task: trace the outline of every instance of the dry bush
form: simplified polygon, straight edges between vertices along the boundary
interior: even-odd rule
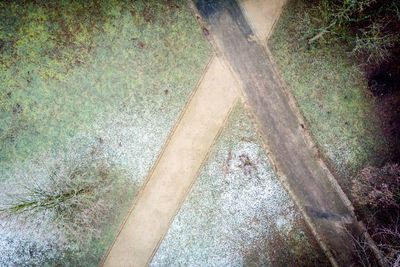
[[[353,182],[352,195],[356,205],[365,211],[365,215],[368,222],[368,231],[385,257],[386,262],[391,266],[398,266],[400,262],[400,164],[387,164],[381,168],[371,167],[367,167],[362,170],[358,178]]]
[[[128,181],[125,174],[116,170],[114,166],[106,162],[87,157],[78,161],[70,162],[65,166],[57,166],[50,173],[47,179],[36,181],[19,189],[16,194],[9,195],[7,201],[0,206],[0,218],[4,221],[18,219],[23,222],[41,225],[41,221],[48,222],[56,228],[61,238],[60,243],[70,242],[77,243],[83,243],[99,234],[103,225],[108,222],[118,201],[122,201],[126,196],[129,190]]]
[[[394,0],[321,0],[308,11],[301,15],[301,24],[300,28],[304,40],[310,45],[321,43],[330,44],[336,42],[348,42],[352,48],[351,54],[361,57],[368,63],[377,63],[388,60],[392,55],[391,51],[400,42],[398,26],[400,22],[400,18],[398,9],[400,5]]]
[[[375,209],[400,209],[400,166],[397,164],[388,164],[381,168],[367,167],[362,170],[357,180],[355,178],[352,189],[352,194],[355,200],[359,205]]]

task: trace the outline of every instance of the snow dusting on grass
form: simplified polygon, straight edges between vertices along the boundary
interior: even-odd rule
[[[105,162],[117,170],[121,170],[128,179],[130,193],[125,195],[124,205],[115,204],[115,219],[105,223],[100,230],[100,238],[93,238],[83,245],[73,240],[62,242],[63,234],[53,227],[48,217],[17,220],[13,225],[7,221],[0,221],[0,266],[60,265],[65,266],[96,266],[105,251],[112,241],[124,212],[139,188],[161,149],[180,112],[198,81],[210,55],[210,49],[185,2],[138,1],[100,1],[92,2],[78,1],[0,2],[0,207],[4,205],[9,193],[23,193],[23,186],[47,181],[52,171],[57,167],[89,157],[100,150]]]
[[[266,240],[273,239],[278,235],[302,236],[301,240],[302,246],[307,246],[308,240],[299,224],[302,224],[302,219],[293,202],[285,191],[272,170],[255,130],[246,113],[242,107],[237,107],[224,131],[213,148],[210,157],[203,168],[186,201],[173,222],[151,264],[153,266],[243,266],[256,258],[257,265],[271,263],[269,251]],[[294,248],[284,247],[289,251]]]

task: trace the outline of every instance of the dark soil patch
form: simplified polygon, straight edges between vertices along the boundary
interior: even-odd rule
[[[381,64],[371,72],[367,74],[368,78],[368,85],[370,90],[374,96],[383,96],[398,91],[400,84],[400,65],[397,58],[393,58],[389,62],[385,62]],[[400,52],[399,55],[394,56],[396,57],[400,56]]]
[[[374,66],[367,66],[365,70],[368,81],[369,90],[375,99],[377,108],[377,113],[380,119],[380,126],[382,130],[383,137],[389,144],[390,150],[385,153],[391,162],[400,162],[400,44],[393,51],[390,59]]]
[[[387,151],[389,157],[392,162],[400,162],[400,91],[398,91],[393,93],[382,96],[377,99],[377,111],[381,120],[381,126],[383,131],[384,137],[390,145],[390,151]]]
[[[283,234],[275,230],[276,232],[273,239],[269,240],[266,245],[269,257],[273,266],[300,266],[304,267],[317,266],[330,266],[329,262],[320,248],[317,242],[313,237],[309,229],[302,225],[303,235],[301,236],[294,236],[294,233]],[[306,243],[306,235],[308,238]]]
[[[399,162],[400,156],[399,150],[400,146],[400,83],[400,15],[397,1],[389,0],[377,1],[364,11],[368,14],[376,14],[371,17],[372,21],[368,20],[363,22],[370,26],[376,22],[384,25],[381,31],[382,35],[392,36],[391,44],[387,46],[388,57],[384,60],[377,62],[370,62],[361,55],[358,60],[365,64],[365,72],[368,82],[369,91],[376,99],[378,117],[381,119],[381,126],[384,137],[389,143],[390,150],[389,153],[389,161],[394,161]]]
[[[244,266],[264,266],[268,262],[272,266],[280,267],[281,266],[297,266],[302,267],[321,266],[331,266],[328,259],[320,247],[318,243],[309,229],[302,220],[296,220],[293,226],[293,229],[286,232],[278,229],[275,225],[271,225],[271,236],[267,239],[260,239],[255,242],[255,247],[264,247],[266,251],[260,251],[256,249],[250,249],[244,252]]]

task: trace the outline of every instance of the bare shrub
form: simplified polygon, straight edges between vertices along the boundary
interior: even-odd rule
[[[303,26],[300,27],[303,37],[302,39],[307,41],[308,45],[313,45],[317,43],[325,43],[330,44],[336,42],[347,42],[351,44],[352,49],[351,53],[356,56],[361,56],[369,63],[378,63],[387,60],[391,55],[391,50],[400,40],[397,32],[396,35],[396,27],[391,27],[395,20],[399,20],[396,1],[390,0],[321,0],[318,4],[312,7],[300,17]]]
[[[365,238],[365,236],[355,236],[349,233],[353,240],[354,250],[356,253],[357,259],[357,263],[361,266],[367,267],[376,266],[389,266],[398,267],[400,262],[400,247],[399,243],[400,239],[400,235],[398,229],[400,224],[396,223],[398,224],[394,224],[377,227],[378,228],[369,227],[368,232],[373,233],[372,237],[376,244],[377,254],[372,250],[370,244]],[[382,257],[377,258],[378,254]]]
[[[371,167],[364,168],[360,173],[359,177],[353,181],[352,194],[356,205],[364,209],[367,217],[368,225],[368,231],[385,257],[385,261],[392,266],[398,265],[400,261],[400,164],[387,164],[381,168]]]
[[[356,35],[352,52],[357,55],[361,55],[365,54],[367,62],[376,62],[385,61],[391,56],[390,49],[394,47],[396,42],[398,38],[394,35],[389,33],[384,34],[384,26],[380,23],[376,22],[362,30]]]
[[[9,195],[7,201],[0,206],[0,218],[6,221],[18,218],[22,221],[31,222],[36,220],[40,224],[41,219],[49,221],[68,242],[78,243],[84,243],[93,237],[97,237],[104,223],[108,222],[115,204],[125,198],[129,190],[127,184],[127,179],[125,174],[116,170],[114,166],[102,160],[97,160],[90,157],[87,157],[78,161],[68,162],[66,166],[57,166],[50,173],[47,180],[39,181],[35,181],[15,191],[19,193]],[[60,242],[65,242],[65,240],[60,240]]]
[[[355,178],[352,189],[352,195],[357,203],[362,206],[367,206],[374,209],[387,209],[391,208],[400,209],[400,166],[397,164],[388,164],[381,168],[367,167],[362,170],[357,180]]]

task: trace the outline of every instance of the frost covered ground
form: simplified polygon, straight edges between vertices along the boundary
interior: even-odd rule
[[[289,196],[280,183],[272,170],[257,134],[245,110],[240,105],[234,111],[227,126],[213,148],[209,158],[203,167],[198,178],[181,209],[175,218],[152,261],[151,266],[276,266],[297,265],[307,263],[316,264],[325,264],[325,260],[307,229],[301,216]]]
[[[100,234],[83,245],[66,238],[63,232],[56,228],[46,212],[34,217],[0,220],[0,266],[44,266],[48,265],[77,266],[96,266],[110,243],[125,211],[155,160],[179,114],[200,77],[210,55],[210,50],[197,24],[187,7],[185,1],[176,1],[172,4],[158,1],[110,1],[12,2],[0,2],[0,209],[11,197],[23,194],[26,186],[48,183],[52,172],[57,168],[66,169],[75,167],[69,166],[98,153],[108,165],[120,171],[129,181],[127,194],[121,199],[115,200],[112,195],[106,197],[114,206],[115,216],[105,215]]]

